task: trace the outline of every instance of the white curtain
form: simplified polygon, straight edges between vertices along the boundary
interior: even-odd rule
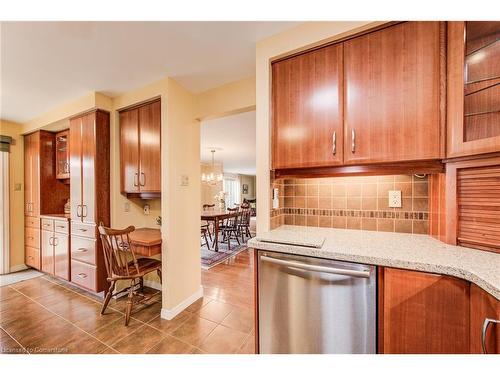
[[[9,152],[0,151],[0,274],[5,274],[9,273],[10,263],[9,254],[10,250],[9,237]]]
[[[223,188],[225,193],[227,193],[226,198],[226,207],[233,208],[237,204],[241,203],[240,200],[241,195],[240,192],[240,180],[238,175],[224,174],[223,182],[224,180]]]

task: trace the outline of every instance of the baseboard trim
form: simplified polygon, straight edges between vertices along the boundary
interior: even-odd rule
[[[24,264],[20,264],[12,267],[10,267],[10,273],[22,271],[27,269],[30,267],[28,267]]]
[[[144,282],[144,286],[150,287],[150,288],[161,291],[162,290],[162,286],[161,285],[158,281],[150,280],[145,279]]]
[[[171,320],[185,309],[190,305],[200,298],[203,297],[203,289],[201,285],[198,290],[192,295],[173,308],[171,309],[166,309],[162,308],[161,311],[161,317],[162,319]]]

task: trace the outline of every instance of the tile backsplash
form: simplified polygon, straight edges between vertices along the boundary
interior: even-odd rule
[[[275,228],[283,224],[307,226],[340,228],[409,233],[428,234],[429,229],[428,198],[428,176],[422,178],[410,175],[392,175],[390,176],[360,176],[304,179],[279,179],[272,182],[272,188],[278,188],[280,196],[280,208],[271,211],[271,227]],[[388,190],[401,190],[402,208],[389,208]]]

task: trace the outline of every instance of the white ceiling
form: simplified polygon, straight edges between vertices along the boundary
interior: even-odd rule
[[[211,163],[211,154],[210,150],[213,148],[218,149],[215,154],[215,163],[223,162],[223,172],[254,175],[256,174],[256,119],[254,111],[239,114],[202,122],[201,125],[201,160],[206,163]]]
[[[226,83],[255,75],[255,42],[297,25],[297,22],[166,22],[1,22],[0,91],[0,118],[20,122],[25,122],[63,103],[84,95],[92,91],[98,91],[113,96],[129,91],[167,76],[172,77],[191,92],[201,92]]]

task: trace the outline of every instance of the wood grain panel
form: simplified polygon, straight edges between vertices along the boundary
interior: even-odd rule
[[[484,322],[486,318],[500,320],[500,302],[488,293],[484,291],[479,287],[474,284],[471,284],[470,293],[470,353],[475,354],[483,353],[482,346],[482,330]],[[500,354],[500,324],[491,324],[486,334],[486,349],[489,354]]]
[[[69,243],[69,235],[59,233],[55,233],[54,236],[55,240],[54,253],[54,274],[59,277],[65,280],[70,280],[70,266]]]
[[[51,231],[41,230],[41,270],[52,275],[54,274],[54,249],[53,242],[54,233]]]
[[[457,230],[458,244],[465,246],[476,248],[485,249],[500,253],[500,166],[494,165],[483,167],[462,169],[458,169],[457,174],[457,191],[458,223]]]
[[[95,174],[97,167],[95,162],[96,156],[96,146],[95,123],[95,113],[91,113],[82,117],[82,144],[81,148],[82,152],[81,168],[82,190],[82,221],[88,223],[95,223],[95,209],[96,201],[95,192],[96,188],[95,183],[96,183]]]
[[[139,191],[139,137],[138,108],[120,112],[119,116],[120,128],[120,163],[121,193],[133,193]]]
[[[25,248],[25,262],[27,266],[40,270],[40,249],[27,246]]]
[[[387,354],[438,354],[451,353],[460,354],[469,352],[469,283],[452,277],[398,269],[384,268],[383,278],[379,280],[379,304],[384,307],[381,313],[383,336],[381,352]]]
[[[441,40],[441,26],[439,22],[406,22],[344,42],[345,106],[344,120],[345,130],[344,162],[350,164],[413,160],[438,159],[441,155],[440,71],[442,45]]]
[[[343,67],[342,60],[343,44],[336,44],[319,49],[274,63],[272,67],[272,164],[274,169],[313,167],[329,166],[342,164],[343,144]]]
[[[160,154],[161,142],[161,105],[159,100],[145,105],[138,108],[139,114],[139,148],[140,162],[139,171],[140,191],[148,193],[154,192],[161,193],[161,158]]]
[[[80,207],[82,204],[82,117],[70,119],[70,135],[69,139],[70,153],[70,202],[71,206],[70,215],[72,221],[81,221],[80,211],[81,211]]]

